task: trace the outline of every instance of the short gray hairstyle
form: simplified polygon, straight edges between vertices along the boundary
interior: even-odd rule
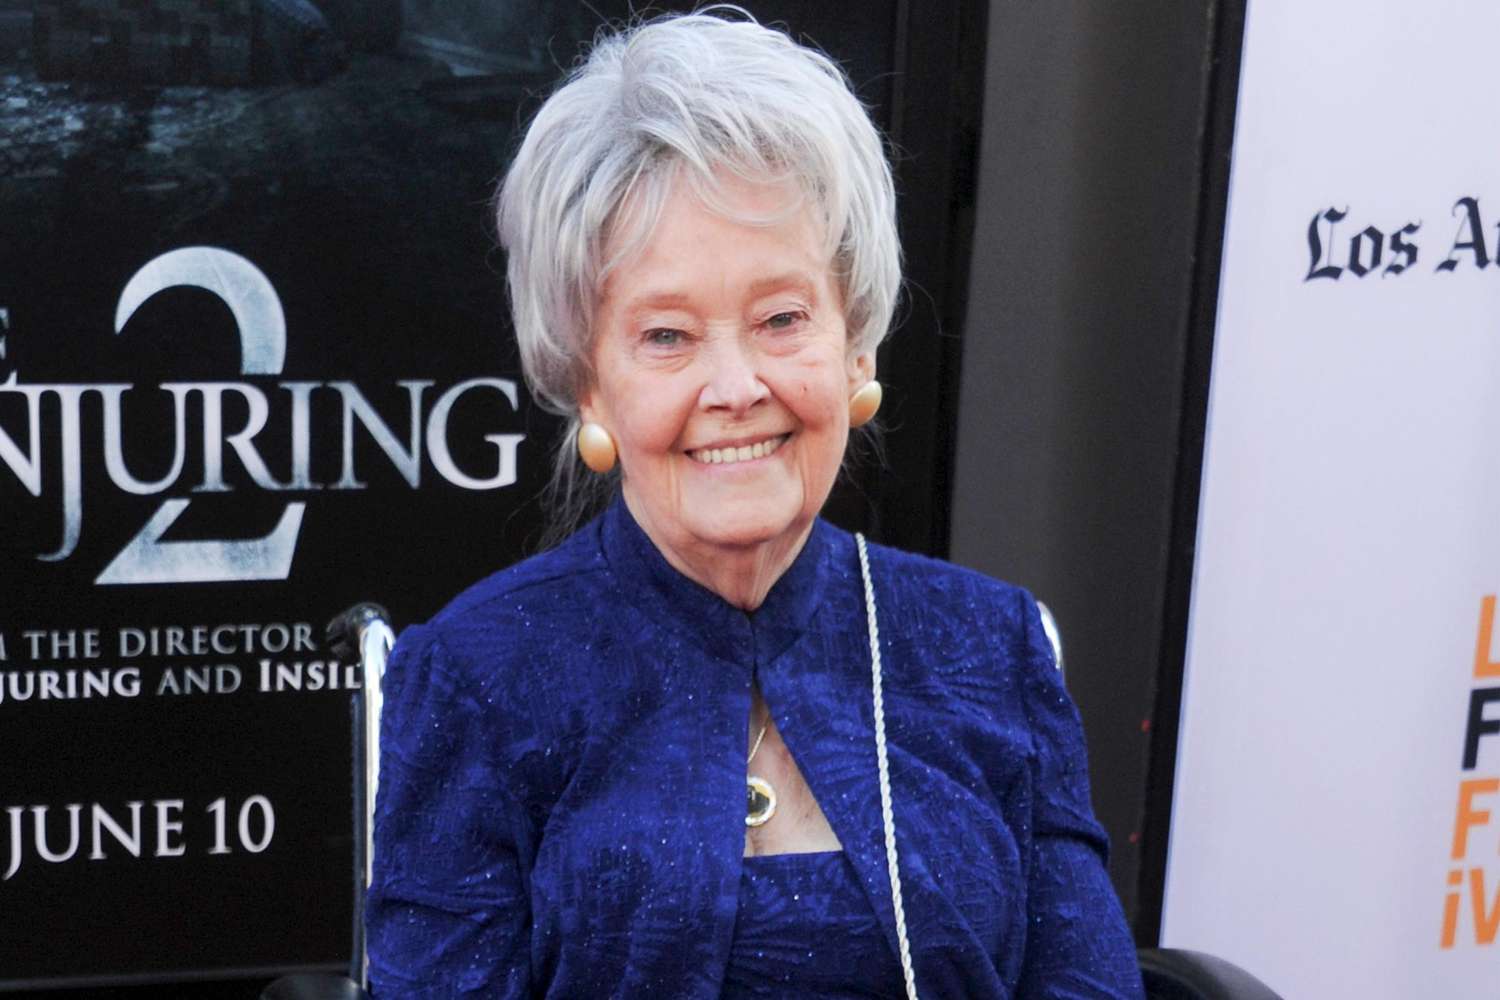
[[[838,64],[736,8],[714,8],[694,14],[670,15],[604,34],[537,111],[495,199],[498,231],[507,256],[510,303],[524,371],[539,404],[571,420],[560,451],[557,480],[565,506],[573,501],[576,468],[570,470],[580,394],[591,380],[592,317],[604,280],[623,255],[645,242],[675,179],[683,176],[712,209],[717,173],[798,184],[822,223],[842,301],[851,350],[871,353],[889,331],[901,282],[893,180],[881,137]]]

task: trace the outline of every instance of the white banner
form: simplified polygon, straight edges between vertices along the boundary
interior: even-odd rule
[[[1251,4],[1247,22],[1212,377],[1162,944],[1210,951],[1242,964],[1288,998],[1492,998],[1500,995],[1500,632],[1492,596],[1500,591],[1500,123],[1500,4],[1472,0],[1268,2]]]

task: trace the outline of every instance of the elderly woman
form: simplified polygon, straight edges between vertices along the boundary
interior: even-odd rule
[[[844,457],[851,427],[869,420],[879,403],[874,350],[888,329],[900,278],[892,182],[878,134],[833,62],[754,22],[700,15],[658,20],[604,40],[540,109],[502,186],[498,206],[516,328],[535,395],[573,420],[559,475],[565,497],[585,496],[588,475],[609,495],[604,512],[553,549],[484,580],[402,637],[388,670],[374,881],[368,903],[370,977],[380,996],[719,997],[1091,997],[1139,995],[1133,949],[1104,869],[1105,837],[1090,812],[1080,725],[1056,675],[1034,602],[1022,591],[942,563],[866,544],[818,519]]]

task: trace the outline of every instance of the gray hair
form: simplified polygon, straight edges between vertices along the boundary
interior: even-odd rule
[[[539,109],[499,189],[496,206],[499,237],[507,253],[510,302],[525,377],[540,405],[570,420],[557,456],[551,498],[567,531],[612,484],[580,470],[574,450],[579,397],[591,380],[592,314],[608,272],[647,240],[674,181],[683,176],[711,209],[722,210],[714,176],[721,171],[752,179],[787,180],[799,185],[822,225],[843,303],[851,351],[872,352],[888,332],[900,288],[900,249],[896,230],[894,184],[880,136],[837,63],[734,8],[665,17],[599,36],[590,51]]]

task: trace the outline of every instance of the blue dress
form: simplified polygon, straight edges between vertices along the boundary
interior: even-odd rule
[[[903,973],[896,953],[889,946],[854,868],[843,851],[746,857],[744,861],[737,919],[721,995],[722,1000],[801,1000],[808,997],[868,1000],[875,998],[905,1000]]]
[[[747,615],[672,569],[620,502],[556,549],[487,578],[400,639],[387,671],[373,881],[366,903],[370,975],[377,997],[595,997],[902,996],[876,774],[868,640],[861,578],[852,537],[822,521],[758,610]],[[932,998],[1136,998],[1142,994],[1132,943],[1104,868],[1105,836],[1090,812],[1081,726],[1055,672],[1033,601],[1023,591],[944,563],[872,545],[870,562],[879,608],[889,758],[907,919],[919,993]],[[758,682],[781,734],[845,850],[834,855],[744,859],[746,739],[753,682]],[[807,889],[816,906],[788,906],[784,895]]]

